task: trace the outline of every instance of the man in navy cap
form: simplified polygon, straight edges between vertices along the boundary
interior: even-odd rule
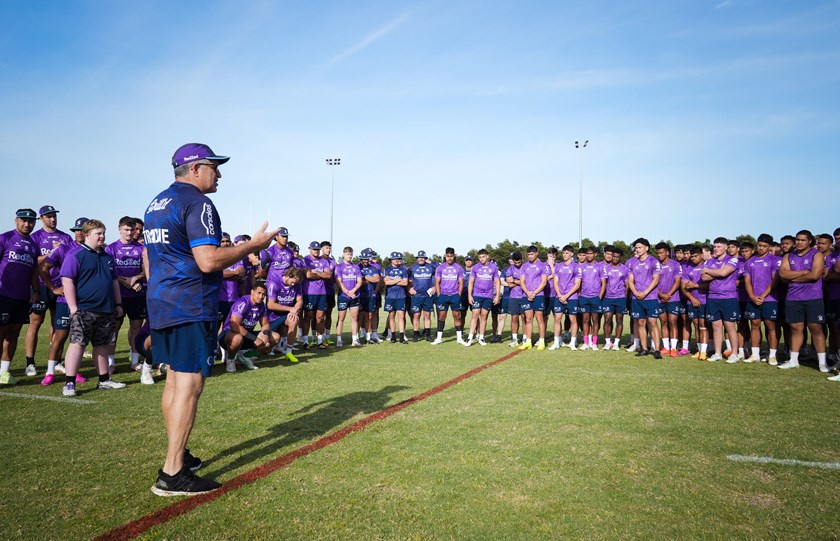
[[[0,235],[0,342],[2,349],[0,356],[0,385],[6,384],[13,385],[18,380],[9,372],[22,325],[28,322],[28,318],[30,305],[39,302],[40,297],[37,273],[38,247],[30,238],[35,225],[36,215],[34,210],[26,208],[17,210],[14,229]]]
[[[26,376],[33,376],[37,374],[35,366],[35,355],[37,348],[39,330],[45,319],[46,310],[50,311],[51,321],[55,321],[56,298],[51,289],[39,276],[39,302],[32,304],[30,308],[29,325],[25,334]],[[45,205],[40,208],[39,212],[42,228],[32,233],[31,239],[39,249],[38,263],[42,262],[55,249],[62,244],[70,243],[73,239],[70,235],[57,229],[57,215],[59,211],[51,205]],[[51,273],[58,278],[58,270],[56,269]]]
[[[381,273],[379,269],[371,264],[371,250],[365,247],[360,254],[360,270],[362,275],[363,283],[360,292],[360,309],[362,317],[361,326],[365,333],[367,343],[379,343],[379,339],[375,330],[376,329],[372,318],[377,309],[376,304],[377,295],[381,285]]]
[[[421,314],[424,324],[422,334],[428,341],[432,341],[431,334],[431,314],[433,310],[435,299],[435,267],[428,261],[426,251],[420,250],[417,255],[415,264],[409,268],[409,292],[411,296],[411,304],[410,308],[414,333],[412,338],[415,342],[420,340],[421,334],[420,326]]]
[[[400,343],[408,343],[405,333],[405,311],[406,291],[409,281],[409,274],[403,264],[403,253],[394,251],[390,255],[390,265],[384,272],[383,281],[386,287],[386,291],[384,303],[384,309],[388,316],[389,325],[391,330],[390,343],[396,342],[397,330],[401,334]]]
[[[178,148],[172,159],[176,181],[155,197],[146,209],[144,236],[150,276],[147,299],[154,359],[166,359],[169,365],[162,400],[162,407],[168,438],[166,460],[151,491],[160,496],[192,495],[217,489],[221,484],[192,474],[202,463],[185,448],[193,426],[205,378],[210,375],[215,359],[219,294],[223,269],[254,251],[267,248],[277,232],[269,229],[266,221],[249,242],[228,248],[220,248],[222,230],[219,216],[213,203],[205,194],[215,192],[222,177],[219,167],[228,161],[228,157],[216,155],[207,145],[192,143]]]

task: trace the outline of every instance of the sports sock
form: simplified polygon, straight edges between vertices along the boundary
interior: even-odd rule
[[[664,350],[665,349],[670,349],[668,341],[670,339],[666,338],[662,338],[662,342]]]
[[[517,333],[512,333],[512,341],[518,341],[518,337]]]
[[[769,356],[772,357],[776,357],[777,353],[777,350],[775,349],[770,349],[769,352]]]
[[[27,366],[36,364],[35,363],[35,361],[34,356],[27,356],[26,359],[26,364]]]
[[[318,334],[317,337],[317,344],[319,345],[323,343],[323,336],[322,334]]]
[[[577,336],[572,336],[570,340],[570,345],[571,347],[575,347],[576,345]]]
[[[790,354],[789,361],[792,363],[798,363],[799,353],[800,352],[795,352],[791,351]]]
[[[827,363],[827,354],[824,352],[820,353],[817,353],[818,363],[820,365],[826,365]]]
[[[442,340],[443,331],[438,331],[437,334],[436,338],[439,340]]]
[[[726,346],[726,350],[731,351],[732,347],[731,345],[731,341],[728,339],[726,339],[725,342]]]
[[[707,343],[700,343],[699,346],[700,352],[703,353],[707,353],[708,345]]]
[[[134,366],[139,363],[139,353],[135,352],[131,352],[130,355],[130,359],[131,366]]]
[[[11,361],[0,361],[0,374],[1,374],[9,372]]]
[[[740,348],[739,347],[738,352],[739,357],[744,358],[745,356],[744,348]]]
[[[679,339],[674,338],[670,340],[670,349],[675,350],[677,346],[678,340]]]
[[[684,349],[688,350],[689,348],[689,340],[683,340],[682,343],[682,349]]]
[[[633,346],[637,347],[636,348],[640,347],[640,338],[637,337],[633,337]]]
[[[55,367],[57,363],[56,361],[52,360],[48,360],[46,374],[50,375],[54,375],[55,373]]]
[[[560,342],[560,338],[558,337],[554,337],[554,345],[559,346]]]
[[[439,320],[437,324],[437,331],[440,335],[443,331],[445,326],[445,321],[441,320]]]

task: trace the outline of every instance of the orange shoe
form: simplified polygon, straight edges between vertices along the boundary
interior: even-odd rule
[[[725,357],[729,357],[732,353],[732,351],[731,350],[727,350],[723,352],[723,356]]]
[[[676,349],[671,349],[669,353],[669,357],[675,358],[678,357],[678,354]]]
[[[660,354],[661,354],[664,356],[668,356],[670,352],[670,351],[668,348],[664,347],[660,350]]]

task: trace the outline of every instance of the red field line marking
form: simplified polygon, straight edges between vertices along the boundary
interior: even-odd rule
[[[185,514],[198,507],[211,502],[228,493],[232,492],[263,478],[287,466],[300,458],[338,442],[353,433],[363,430],[373,423],[384,419],[414,404],[441,392],[485,370],[510,359],[521,351],[517,350],[509,354],[473,369],[453,379],[397,404],[368,416],[302,447],[274,459],[262,465],[244,473],[224,483],[219,490],[183,499],[118,527],[95,538],[94,541],[113,541],[134,539],[151,528]]]

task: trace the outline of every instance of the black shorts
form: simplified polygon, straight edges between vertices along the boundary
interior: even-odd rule
[[[70,343],[78,344],[85,348],[89,342],[95,347],[99,346],[114,345],[116,341],[116,323],[114,314],[93,312],[79,310],[71,316],[70,327]]]
[[[146,302],[146,297],[123,297],[122,300],[124,315],[123,317],[127,316],[131,321],[143,320],[147,317]]]
[[[30,304],[30,313],[44,314],[48,309],[55,310],[56,306],[56,295],[52,292],[52,288],[42,284],[39,289],[39,302]]]
[[[787,323],[796,323],[821,324],[825,323],[824,304],[822,299],[801,301],[793,300],[786,300],[785,305],[785,315]]]
[[[30,304],[28,299],[15,299],[3,296],[0,296],[0,326],[15,325],[21,325],[29,322],[29,314]]]

